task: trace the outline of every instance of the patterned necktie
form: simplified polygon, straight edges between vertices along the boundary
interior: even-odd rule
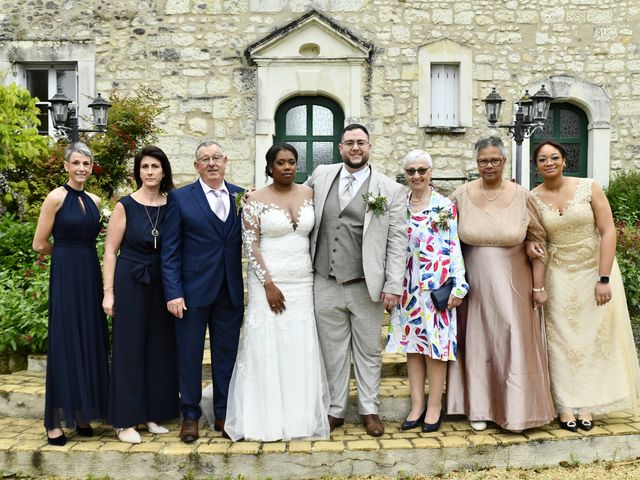
[[[214,206],[213,210],[216,215],[221,221],[225,222],[227,217],[226,207],[222,196],[224,193],[224,191],[214,190],[209,191],[214,195],[215,199]]]
[[[356,178],[351,174],[345,178],[347,182],[343,189],[340,193],[339,197],[339,201],[341,210],[343,210],[350,202],[353,197],[354,189],[353,184]]]

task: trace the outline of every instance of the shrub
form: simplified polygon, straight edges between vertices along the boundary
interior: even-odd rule
[[[614,218],[618,221],[633,225],[640,221],[640,172],[629,172],[617,176],[612,180],[606,190],[606,195],[611,206]]]
[[[48,262],[44,256],[38,256],[31,248],[31,243],[36,226],[29,222],[21,222],[13,216],[5,216],[0,222],[0,257],[3,261],[0,265],[0,352],[39,353],[46,351],[48,320],[48,285],[49,273]]]
[[[616,226],[618,239],[617,248],[617,258],[623,278],[629,311],[632,317],[640,317],[640,221],[634,225],[618,222]]]

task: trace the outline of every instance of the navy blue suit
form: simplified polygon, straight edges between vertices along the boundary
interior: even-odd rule
[[[217,418],[225,419],[228,389],[236,358],[240,330],[244,309],[244,293],[241,260],[241,220],[236,210],[233,195],[244,193],[240,187],[225,182],[230,195],[230,210],[226,221],[222,222],[210,208],[200,182],[196,182],[169,193],[164,223],[163,242],[161,251],[164,291],[167,302],[183,296],[187,308],[182,319],[176,319],[176,333],[181,409],[184,418],[195,420],[200,419],[201,381],[202,361],[206,328],[209,326],[214,400],[214,413]]]

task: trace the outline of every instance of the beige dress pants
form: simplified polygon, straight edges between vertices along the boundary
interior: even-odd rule
[[[379,406],[378,394],[382,362],[380,334],[384,310],[382,302],[373,302],[370,297],[364,280],[346,284],[338,284],[334,278],[326,278],[316,274],[314,281],[314,299],[317,329],[324,362],[331,400],[329,415],[339,418],[344,418],[347,410],[349,390],[350,362],[352,352],[358,396],[358,406],[359,414],[377,414]]]

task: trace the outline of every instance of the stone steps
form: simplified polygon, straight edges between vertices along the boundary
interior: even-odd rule
[[[625,461],[640,457],[640,417],[622,412],[597,419],[598,425],[590,432],[572,433],[559,429],[557,423],[518,434],[506,433],[491,428],[479,433],[471,431],[466,421],[446,418],[439,432],[424,434],[417,430],[402,433],[398,423],[386,423],[386,434],[377,439],[367,436],[360,424],[347,424],[333,433],[330,440],[274,442],[266,443],[248,441],[233,443],[201,424],[201,439],[191,444],[181,443],[178,438],[179,423],[165,424],[171,431],[166,435],[151,435],[142,429],[143,444],[133,445],[117,442],[112,431],[107,425],[94,423],[95,437],[83,438],[71,433],[66,447],[47,446],[41,419],[0,418],[0,470],[4,476],[60,476],[79,478],[108,476],[113,479],[235,478],[241,476],[247,479],[270,477],[274,480],[298,478],[319,478],[329,475],[384,475],[389,476],[438,475],[455,470],[506,467],[540,468],[566,462],[570,464],[607,460]]]
[[[0,416],[19,418],[42,418],[43,412],[45,387],[44,372],[36,372],[22,371],[6,375],[0,375]],[[380,415],[383,419],[391,421],[400,421],[404,419],[410,407],[410,396],[408,380],[404,377],[388,377],[382,379],[380,389]],[[348,421],[358,421],[355,381],[351,379]],[[206,404],[207,399],[203,398],[203,411],[208,412],[213,408]],[[209,381],[203,379],[203,389],[207,388]]]

